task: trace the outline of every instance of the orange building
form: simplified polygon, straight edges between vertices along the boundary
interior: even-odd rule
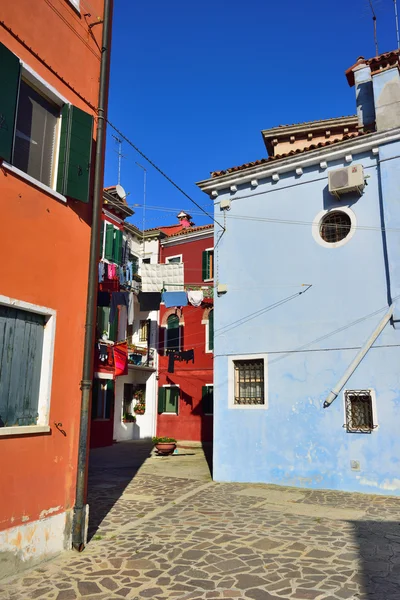
[[[30,565],[34,562],[71,546],[71,527],[76,490],[81,401],[80,385],[82,374],[92,213],[96,126],[95,118],[99,94],[104,0],[14,0],[1,5],[0,38],[1,83],[0,88],[0,243],[3,259],[0,289],[0,468],[2,484],[0,499],[0,577]]]

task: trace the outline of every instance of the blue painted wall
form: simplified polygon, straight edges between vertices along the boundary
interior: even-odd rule
[[[343,391],[328,409],[322,408],[325,398],[384,315],[388,306],[388,296],[400,295],[400,158],[400,145],[395,143],[380,147],[380,159],[369,152],[353,156],[353,164],[363,164],[368,183],[362,196],[349,195],[337,202],[328,192],[328,170],[349,165],[343,161],[329,162],[327,171],[311,166],[298,178],[293,171],[281,177],[279,182],[261,181],[256,189],[244,184],[234,195],[227,190],[219,194],[215,215],[220,219],[219,200],[232,199],[231,209],[227,214],[227,230],[220,240],[216,254],[220,283],[228,285],[228,293],[215,299],[214,390],[215,397],[214,436],[214,478],[219,481],[264,482],[286,485],[400,495],[400,337],[400,332],[389,323],[347,384],[345,389],[375,389],[378,427],[370,434],[348,433],[345,428]],[[229,355],[268,353],[268,409],[228,408],[228,367]],[[350,241],[338,248],[325,248],[314,240],[311,224],[320,210],[347,205],[355,213],[358,227]],[[301,284],[313,284],[308,291],[275,308],[268,307],[305,289]],[[386,234],[388,262],[385,258],[385,236],[380,229],[386,220],[387,227],[399,229]],[[237,321],[265,308],[265,312],[242,324]],[[360,471],[350,470],[352,460],[360,462]],[[279,219],[288,223],[267,222],[261,219]],[[388,290],[391,275],[397,279]],[[238,219],[250,215],[254,220]]]

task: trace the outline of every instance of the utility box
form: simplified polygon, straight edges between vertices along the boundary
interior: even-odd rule
[[[363,166],[359,164],[333,170],[328,173],[329,187],[329,192],[337,198],[344,194],[356,191],[361,195],[365,185],[365,179]]]

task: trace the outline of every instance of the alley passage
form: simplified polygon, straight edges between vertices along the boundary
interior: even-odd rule
[[[12,600],[28,599],[74,600],[80,598],[101,600],[122,599],[189,600],[226,598],[264,600],[293,599],[319,600],[348,599],[398,600],[400,596],[400,500],[388,497],[314,491],[263,485],[212,483],[201,448],[180,448],[178,455],[165,458],[151,456],[149,447],[142,443],[126,443],[93,452],[91,462],[90,495],[91,519],[90,532],[91,540],[83,554],[68,552],[57,558],[0,585],[0,598]]]

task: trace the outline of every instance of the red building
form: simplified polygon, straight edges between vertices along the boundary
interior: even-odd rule
[[[167,308],[161,303],[159,321],[159,363],[157,435],[173,437],[179,440],[204,441],[212,441],[213,431],[213,252],[213,225],[194,227],[190,222],[190,215],[181,214],[177,216],[181,221],[180,231],[170,228],[161,228],[166,235],[160,242],[160,263],[183,263],[185,289],[188,293],[189,299],[187,306]],[[194,306],[190,301],[190,291],[196,297],[198,306]],[[171,352],[179,360],[171,360]]]

